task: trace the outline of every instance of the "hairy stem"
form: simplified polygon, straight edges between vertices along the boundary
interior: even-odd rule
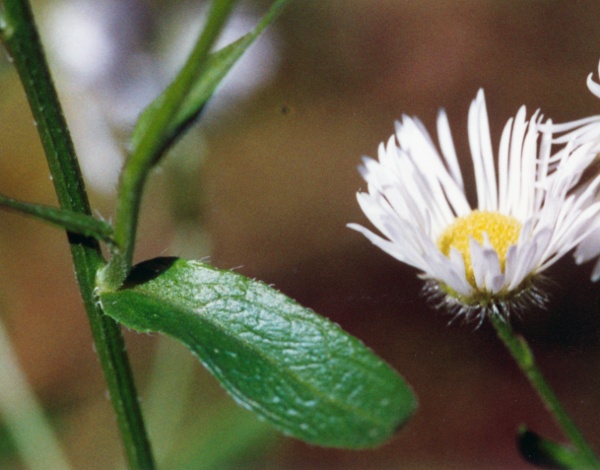
[[[60,207],[80,214],[91,215],[90,207],[71,139],[44,55],[28,1],[24,0],[4,0],[0,20],[0,36],[13,59],[28,98],[48,162]],[[117,418],[130,468],[139,469],[155,468],[141,413],[121,330],[117,323],[103,313],[94,295],[96,273],[105,264],[97,240],[68,232],[68,237],[78,284],[91,327],[96,349],[104,372],[111,399]]]

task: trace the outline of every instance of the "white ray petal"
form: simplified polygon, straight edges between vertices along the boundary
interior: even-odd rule
[[[450,174],[460,190],[464,192],[464,185],[462,175],[458,161],[446,112],[443,109],[438,113],[437,126],[438,136],[440,144],[440,147],[448,165]]]
[[[587,85],[590,91],[596,96],[600,98],[600,84],[593,81],[593,72],[588,75],[587,81]]]
[[[579,244],[575,252],[575,261],[579,264],[586,262],[600,255],[600,227],[590,233],[583,242]]]

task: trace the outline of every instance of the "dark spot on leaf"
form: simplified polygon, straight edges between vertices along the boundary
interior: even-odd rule
[[[179,258],[175,257],[160,257],[145,261],[133,267],[131,272],[124,283],[123,288],[132,288],[150,281],[156,278],[171,267]]]

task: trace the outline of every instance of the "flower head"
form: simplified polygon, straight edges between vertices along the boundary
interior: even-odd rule
[[[536,112],[528,122],[524,106],[505,126],[499,145],[497,171],[493,152],[484,95],[481,89],[469,109],[468,134],[475,177],[477,204],[473,207],[467,199],[462,175],[445,111],[440,111],[437,122],[439,151],[421,121],[405,116],[396,125],[396,131],[386,144],[380,143],[377,160],[365,157],[359,171],[368,184],[368,192],[356,194],[363,212],[382,235],[357,224],[348,225],[365,235],[371,242],[400,261],[417,268],[426,282],[424,290],[437,304],[469,319],[494,314],[506,316],[513,310],[520,310],[530,304],[546,305],[547,298],[540,286],[539,274],[576,246],[592,229],[590,220],[600,211],[600,203],[593,203],[593,193],[600,179],[576,195],[572,191],[593,159],[587,143],[551,156],[551,133],[541,133],[538,127],[543,118]]]

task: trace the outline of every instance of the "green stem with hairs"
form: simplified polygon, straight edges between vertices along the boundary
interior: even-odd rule
[[[0,36],[13,60],[27,95],[48,162],[60,207],[68,211],[91,216],[90,207],[74,149],[34,22],[30,6],[27,0],[5,0],[0,5]],[[116,414],[129,466],[133,469],[153,469],[154,464],[141,413],[121,330],[116,322],[104,314],[96,300],[94,292],[97,272],[105,263],[97,240],[88,236],[67,232],[78,284],[91,327],[96,350],[105,376],[112,404]]]

